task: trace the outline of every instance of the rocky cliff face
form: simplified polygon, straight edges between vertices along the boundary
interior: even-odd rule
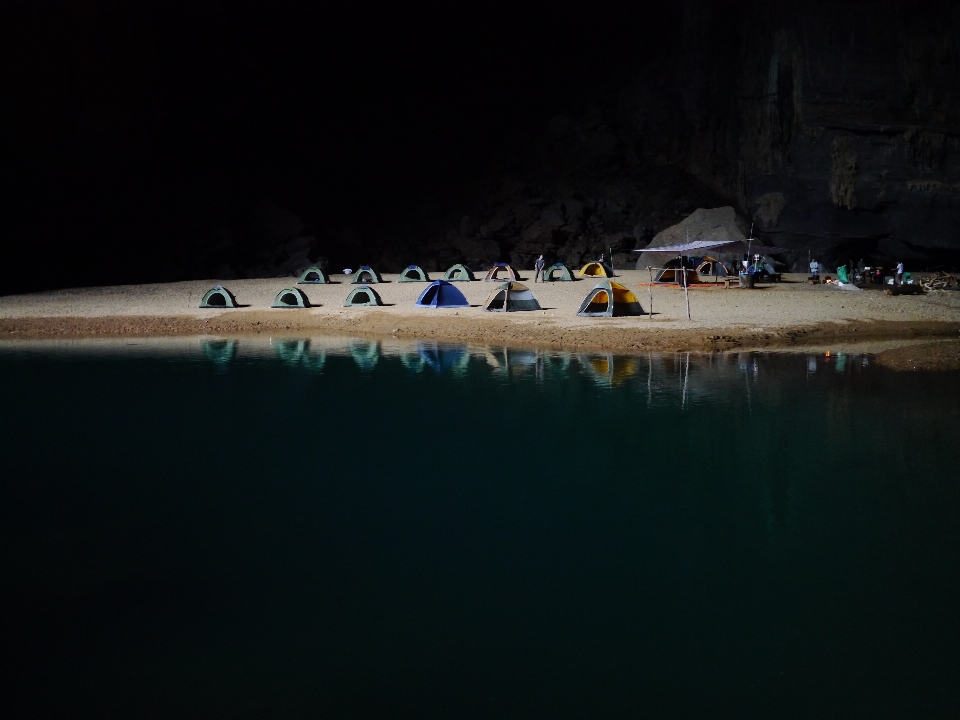
[[[189,17],[158,1],[131,8],[110,3],[15,5],[14,20],[0,24],[11,87],[5,106],[14,129],[0,137],[8,213],[0,230],[12,249],[0,271],[0,292],[82,284],[284,274],[322,259],[335,269],[370,262],[389,272],[414,262],[435,270],[460,261],[480,267],[501,259],[527,266],[539,252],[573,266],[609,251],[621,266],[656,235],[700,208],[734,207],[741,226],[795,252],[785,260],[803,266],[810,252],[828,263],[862,258],[884,264],[901,258],[915,267],[960,263],[960,8],[943,0],[740,0],[685,0],[680,3],[593,8],[589,15],[476,13],[469,24],[440,16],[404,34],[392,22],[372,25],[364,14],[306,19],[292,9],[261,13],[231,5],[199,3]]]
[[[577,109],[550,118],[524,173],[506,182],[513,189],[527,186],[526,193],[505,194],[471,221],[520,263],[542,249],[573,265],[612,246],[615,251],[641,247],[656,233],[698,205],[731,204],[773,244],[797,249],[792,261],[802,267],[810,253],[831,260],[866,257],[880,263],[903,258],[921,265],[955,261],[960,244],[960,8],[949,3],[885,2],[722,3],[688,0],[675,31],[675,46]]]
[[[929,255],[931,250],[960,248],[960,7],[947,3],[797,3],[785,10],[763,2],[745,10],[735,30],[737,60],[723,68],[714,86],[700,90],[687,105],[673,138],[679,150],[676,159],[684,168],[736,202],[776,244],[822,254],[869,253],[899,257]],[[693,34],[718,36],[709,30],[717,20],[702,4],[691,4],[702,9],[689,14]],[[708,53],[690,54],[691,76],[708,77],[703,65],[724,48],[715,40]],[[671,136],[663,125],[657,133],[661,139]],[[723,113],[707,110],[725,106]]]

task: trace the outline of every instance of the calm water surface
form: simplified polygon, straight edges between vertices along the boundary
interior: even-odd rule
[[[622,357],[359,341],[191,341],[163,343],[0,344],[0,534],[5,717],[420,717],[481,718],[740,717],[744,718],[957,717],[960,713],[960,375],[893,374],[857,354]]]

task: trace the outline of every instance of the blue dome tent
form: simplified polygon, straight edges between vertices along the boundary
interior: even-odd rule
[[[437,308],[454,307],[470,307],[464,295],[452,284],[444,280],[438,280],[433,282],[421,293],[416,302],[417,307]]]

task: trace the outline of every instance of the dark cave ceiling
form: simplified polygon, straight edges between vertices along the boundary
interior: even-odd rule
[[[182,6],[156,2],[10,3],[3,10],[5,158],[2,293],[68,285],[181,279],[223,272],[252,275],[282,272],[292,248],[335,264],[516,260],[542,247],[560,258],[577,258],[612,245],[627,252],[699,206],[731,205],[773,243],[806,252],[909,254],[934,260],[960,249],[960,11],[947,2],[688,2],[674,4],[526,9],[477,5],[372,9],[343,4],[307,12],[302,5],[208,2]]]

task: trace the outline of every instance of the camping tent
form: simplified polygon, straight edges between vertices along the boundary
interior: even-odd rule
[[[352,283],[350,284],[366,284],[379,283],[383,282],[381,277],[377,271],[373,270],[370,266],[364,265],[354,273]]]
[[[636,297],[625,287],[609,280],[601,280],[588,294],[584,300],[577,314],[579,316],[603,316],[607,317],[641,315],[645,313]]]
[[[507,263],[495,263],[488,271],[484,279],[485,282],[488,282],[506,279],[510,281],[518,281],[518,276],[515,270]],[[502,271],[506,274],[506,278],[498,278],[497,275]]]
[[[305,294],[298,288],[285,288],[278,293],[272,305],[273,308],[308,308],[311,306],[309,301]]]
[[[201,308],[215,308],[219,309],[228,308],[238,308],[236,300],[232,293],[224,287],[217,285],[205,293],[199,306]]]
[[[324,284],[329,283],[329,278],[323,270],[317,266],[310,266],[301,275],[298,281],[298,284]]]
[[[425,271],[417,265],[410,265],[400,273],[400,276],[398,282],[430,282],[429,277]]]
[[[460,264],[456,264],[448,269],[444,276],[444,280],[449,282],[474,281],[475,278],[471,270],[467,266]]]
[[[681,262],[679,258],[673,258],[667,262],[654,278],[654,283],[661,284],[675,284],[680,285],[684,276],[684,271],[681,270]],[[692,285],[700,283],[699,277],[696,270],[688,268],[685,270],[686,276],[686,285]]]
[[[698,275],[703,275],[715,277],[725,277],[733,274],[725,264],[710,256],[706,256],[703,261],[696,268]]]
[[[365,285],[361,285],[351,291],[346,298],[343,307],[358,307],[379,306],[383,305],[381,298],[375,290]]]
[[[562,263],[555,263],[545,270],[543,271],[542,282],[565,281],[573,281],[574,279],[570,269]]]
[[[457,307],[469,307],[469,303],[461,292],[447,281],[438,280],[431,283],[420,295],[415,303],[416,307],[438,308]]]
[[[595,262],[589,262],[580,269],[577,274],[578,277],[616,277],[611,267],[602,263],[594,261]]]
[[[493,291],[482,305],[483,309],[489,311],[504,312],[542,310],[540,304],[527,286],[518,282],[509,282],[499,286]]]

